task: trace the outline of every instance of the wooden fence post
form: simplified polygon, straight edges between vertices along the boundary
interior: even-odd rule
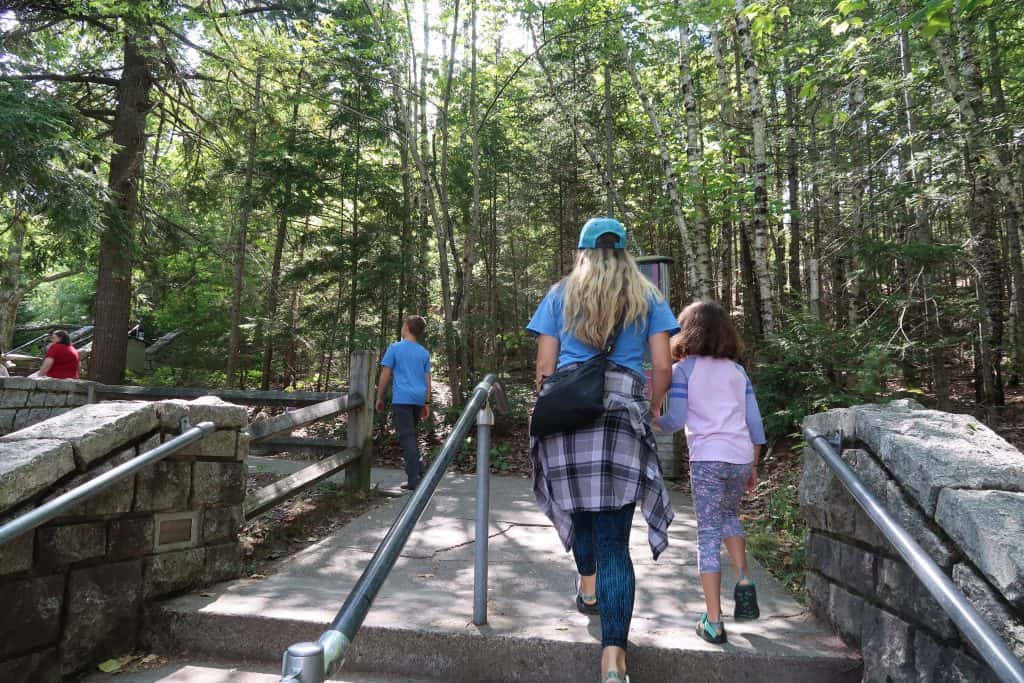
[[[350,491],[369,491],[371,484],[371,468],[373,456],[372,435],[374,404],[376,396],[372,370],[374,354],[369,351],[354,351],[350,359],[350,367],[349,394],[360,394],[364,400],[363,405],[348,412],[347,443],[349,448],[359,449],[361,454],[360,458],[346,468],[346,485]]]

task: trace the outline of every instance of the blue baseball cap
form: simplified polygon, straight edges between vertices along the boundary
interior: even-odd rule
[[[622,224],[614,218],[604,217],[595,217],[587,221],[581,230],[577,249],[590,249],[597,248],[597,241],[601,236],[609,233],[614,235],[618,238],[612,248],[621,249],[626,248],[626,231]]]

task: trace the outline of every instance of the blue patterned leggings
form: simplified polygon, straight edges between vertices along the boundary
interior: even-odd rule
[[[744,535],[738,516],[738,507],[752,470],[752,464],[739,464],[711,461],[691,462],[691,474],[692,492],[698,532],[698,567],[700,573],[721,573],[720,553],[723,539]]]
[[[629,552],[629,537],[636,503],[631,503],[617,510],[573,513],[573,553],[580,575],[587,576],[597,574],[597,596],[600,609],[602,636],[602,647],[615,646],[626,649],[635,596],[635,572]]]

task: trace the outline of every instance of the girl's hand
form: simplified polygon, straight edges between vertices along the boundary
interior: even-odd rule
[[[659,418],[655,417],[652,421],[652,428],[654,432],[660,433],[663,431],[659,423]]]
[[[375,403],[375,411],[378,413],[382,413],[385,407],[384,405],[384,401],[378,398]]]
[[[422,408],[420,418],[425,420],[429,417],[430,413],[430,404],[425,404]]]
[[[757,467],[755,465],[752,469],[751,474],[746,484],[746,492],[749,496],[749,494],[753,494],[756,489],[759,480]]]

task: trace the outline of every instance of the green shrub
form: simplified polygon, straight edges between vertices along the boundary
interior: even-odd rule
[[[867,324],[850,329],[832,329],[803,311],[789,316],[780,332],[758,346],[750,373],[769,437],[785,436],[798,429],[804,416],[837,407],[841,407],[877,400],[886,393],[886,379],[892,374],[897,350],[890,345],[884,332]]]

